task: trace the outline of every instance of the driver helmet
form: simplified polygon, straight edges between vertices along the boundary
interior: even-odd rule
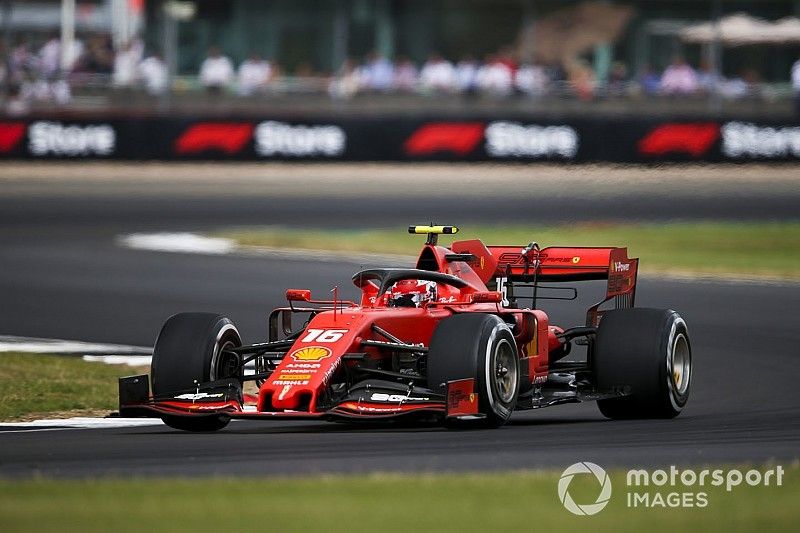
[[[387,292],[388,296],[388,305],[391,307],[418,307],[425,302],[435,301],[437,297],[437,286],[436,282],[410,279],[396,282]]]

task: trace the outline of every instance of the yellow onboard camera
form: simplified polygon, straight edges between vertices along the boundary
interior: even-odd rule
[[[438,241],[438,234],[456,234],[459,230],[456,226],[436,225],[418,225],[416,226],[409,226],[407,231],[411,234],[426,234],[428,237],[427,244],[431,244],[436,245]]]

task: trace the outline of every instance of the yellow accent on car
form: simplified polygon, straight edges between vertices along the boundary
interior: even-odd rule
[[[437,226],[427,225],[420,225],[418,226],[409,226],[408,231],[411,234],[456,234],[459,230],[456,226],[445,226],[441,225]]]

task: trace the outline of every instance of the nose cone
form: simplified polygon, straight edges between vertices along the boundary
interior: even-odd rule
[[[322,346],[304,346],[289,352],[277,369],[262,386],[260,392],[260,396],[270,398],[271,410],[310,410],[316,403],[317,392],[325,386],[326,378],[333,374],[339,362],[339,357],[333,357],[333,351],[329,348]]]
[[[362,326],[363,318],[360,313],[349,311],[345,314],[338,312],[335,317],[332,311],[324,311],[314,317],[275,370],[260,388],[259,409],[277,411],[285,410],[302,411],[314,411],[319,397],[325,389],[341,363],[341,356],[349,351],[357,344],[356,339]]]

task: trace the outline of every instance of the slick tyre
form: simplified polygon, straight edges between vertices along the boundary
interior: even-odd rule
[[[689,398],[692,373],[692,357],[690,340],[686,324],[677,312],[671,310],[636,308],[609,311],[605,313],[598,329],[592,360],[592,365],[597,387],[601,391],[628,390],[630,394],[622,397],[599,400],[598,407],[603,415],[612,419],[656,418],[673,418],[681,412]]]
[[[427,367],[429,388],[445,393],[447,381],[474,378],[479,404],[479,412],[486,417],[475,425],[499,427],[508,421],[513,411],[519,391],[520,368],[516,344],[510,327],[497,316],[488,314],[466,313],[443,319],[433,334],[429,349]],[[455,424],[458,428],[464,424]]]
[[[169,318],[162,328],[155,343],[151,367],[151,378],[154,397],[184,391],[195,390],[196,384],[228,378],[240,378],[241,366],[239,358],[233,354],[225,353],[226,349],[242,345],[240,334],[232,322],[226,317],[210,313],[180,313]],[[177,429],[193,431],[212,431],[224,427],[229,421],[229,417],[179,417],[167,416],[162,419],[166,424]]]

